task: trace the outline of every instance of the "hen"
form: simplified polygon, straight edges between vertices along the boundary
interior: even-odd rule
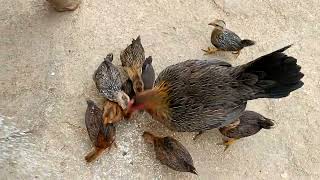
[[[246,107],[247,101],[260,98],[282,98],[287,96],[293,91],[302,87],[303,83],[301,80],[304,75],[300,72],[301,68],[294,57],[290,57],[282,52],[291,46],[287,46],[269,54],[263,56],[253,61],[243,65],[233,67],[228,63],[217,60],[190,60],[169,66],[160,73],[156,81],[153,89],[145,91],[136,95],[129,103],[127,112],[129,117],[135,110],[146,110],[152,117],[165,125],[173,131],[188,132],[197,132],[225,126],[231,123],[238,118],[242,114]]]

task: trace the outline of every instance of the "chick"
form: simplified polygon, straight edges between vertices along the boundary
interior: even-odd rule
[[[226,30],[226,25],[224,21],[222,20],[216,20],[208,24],[214,26],[214,28],[211,35],[211,43],[215,46],[213,47],[208,47],[208,50],[202,50],[206,52],[205,54],[211,54],[218,50],[223,51],[232,51],[236,54],[239,55],[241,49],[245,47],[254,45],[255,43],[254,41],[246,39],[242,40],[241,40],[239,36],[233,32],[227,29]]]
[[[136,40],[133,39],[131,44],[124,50],[120,53],[120,58],[122,65],[124,68],[133,84],[133,88],[135,93],[138,93],[143,91],[144,90],[144,86],[141,75],[142,73],[142,67],[145,60],[145,54],[143,46],[142,47],[140,36],[138,36]]]
[[[92,142],[94,146],[94,147],[91,152],[86,155],[84,159],[88,162],[91,162],[100,156],[105,149],[109,148],[114,144],[115,146],[115,142],[116,129],[114,125],[112,124],[108,124],[105,126],[103,125],[102,112],[93,101],[89,100],[87,100],[87,104],[88,104],[85,116],[85,122],[89,137]]]
[[[144,85],[144,89],[146,90],[151,89],[153,88],[155,79],[155,73],[154,69],[152,65],[152,56],[148,56],[150,57],[146,58],[145,62],[143,63],[142,70],[142,80]]]
[[[147,143],[153,144],[155,153],[156,153],[156,159],[157,159],[163,164],[169,167],[174,170],[184,172],[189,172],[194,174],[198,174],[193,164],[193,162],[192,158],[190,154],[184,146],[179,142],[171,137],[158,137],[149,132],[143,132],[143,137]]]
[[[52,3],[52,5],[56,11],[60,12],[69,11],[73,11],[78,8],[81,2],[81,0],[47,0],[51,5]]]
[[[104,125],[105,125],[109,123],[115,123],[123,119],[123,115],[124,116],[122,108],[116,103],[108,100],[106,100],[104,105],[103,112],[103,121]]]
[[[113,54],[108,54],[107,56],[97,69],[93,75],[93,79],[99,92],[106,98],[111,101],[117,102],[121,107],[122,109],[126,109],[129,101],[130,99],[128,95],[123,91],[121,89],[122,83],[121,76],[119,70],[116,66],[112,64],[113,58]]]
[[[290,93],[302,87],[304,83],[301,80],[305,74],[300,72],[301,68],[297,63],[297,59],[286,55],[283,51],[291,46],[287,46],[269,54],[265,55],[245,64],[234,67],[226,62],[213,60],[189,60],[169,66],[158,75],[154,88],[138,94],[130,100],[127,111],[128,117],[134,112],[140,110],[145,110],[155,119],[166,126],[173,131],[184,132],[197,132],[225,126],[231,123],[241,115],[245,109],[248,101],[260,98],[281,98],[289,96]]]
[[[223,127],[219,128],[219,131],[225,136],[223,139],[223,143],[218,143],[225,146],[225,150],[238,139],[246,137],[251,136],[257,133],[262,129],[271,129],[274,124],[271,119],[266,118],[258,113],[251,111],[244,111],[242,115],[240,116],[238,120],[233,123]]]
[[[154,85],[155,77],[155,73],[154,69],[152,65],[152,58],[150,55],[145,61],[143,64],[142,69],[142,78],[144,86],[144,90],[152,89]],[[129,79],[124,83],[122,85],[122,89],[125,93],[129,95],[130,99],[131,98],[135,95],[135,93],[133,89],[133,85],[131,80]]]

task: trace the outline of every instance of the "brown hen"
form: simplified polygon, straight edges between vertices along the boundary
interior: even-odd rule
[[[291,46],[287,46],[283,48],[261,57],[253,61],[243,65],[233,67],[228,63],[216,60],[190,60],[169,66],[160,73],[152,90],[148,90],[136,95],[128,104],[128,115],[132,114],[135,110],[141,110],[145,109],[152,117],[165,125],[173,131],[187,132],[197,132],[225,126],[233,122],[242,114],[246,107],[247,101],[260,98],[281,98],[286,97],[292,92],[302,87],[303,83],[301,80],[304,75],[300,72],[301,68],[297,63],[297,59],[282,53]]]

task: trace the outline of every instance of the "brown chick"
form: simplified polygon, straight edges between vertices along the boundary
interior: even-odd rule
[[[143,64],[142,71],[142,78],[144,86],[144,90],[152,89],[154,85],[155,77],[155,73],[154,69],[152,65],[152,58],[150,55],[145,61]],[[135,94],[135,93],[133,89],[133,85],[131,80],[129,79],[123,83],[122,85],[122,89],[131,99]]]
[[[123,119],[124,113],[122,109],[117,103],[107,100],[106,100],[104,105],[103,112],[103,121],[104,125],[108,124],[109,123],[115,123]]]
[[[108,124],[105,126],[103,125],[102,112],[93,101],[89,100],[87,100],[87,104],[88,104],[85,116],[85,122],[89,137],[92,142],[94,146],[94,147],[91,152],[86,155],[84,159],[88,162],[91,162],[98,158],[102,153],[105,149],[110,148],[115,142],[116,129],[114,125],[112,124]]]
[[[208,24],[215,27],[211,35],[211,42],[214,46],[214,48],[209,47],[208,50],[202,50],[206,52],[206,54],[211,54],[218,50],[221,51],[231,51],[235,52],[235,54],[239,55],[241,49],[245,47],[254,45],[255,43],[254,41],[246,39],[242,40],[241,39],[238,35],[231,31],[227,29],[226,30],[226,25],[224,21],[222,20],[216,20]]]
[[[78,8],[81,2],[81,0],[47,0],[51,5],[52,3],[52,5],[56,11],[60,12],[69,11],[73,11]]]
[[[127,113],[129,115],[138,110],[145,110],[155,119],[162,123],[173,131],[186,132],[197,132],[225,126],[231,123],[240,116],[241,116],[246,107],[247,101],[262,98],[281,98],[289,96],[290,93],[302,87],[303,83],[301,80],[304,74],[300,72],[301,68],[297,63],[297,59],[282,53],[291,46],[287,46],[276,51],[258,58],[255,60],[239,66],[233,67],[226,62],[214,60],[190,60],[182,62],[169,66],[158,75],[154,88],[138,94],[129,101]]]
[[[225,150],[238,139],[246,137],[251,136],[257,133],[262,129],[271,129],[274,124],[271,119],[269,119],[263,116],[258,113],[251,111],[244,111],[237,121],[233,122],[233,123],[223,127],[219,128],[219,131],[225,136],[223,139],[223,143],[218,143],[225,146]]]
[[[121,52],[120,57],[121,63],[128,75],[133,84],[133,88],[135,93],[138,93],[143,91],[144,90],[144,86],[141,75],[142,73],[142,67],[145,60],[145,54],[143,46],[142,47],[140,36],[138,36],[136,40],[133,39],[131,44],[124,50]]]
[[[158,137],[149,132],[143,132],[143,137],[147,143],[153,144],[155,153],[156,153],[156,159],[157,159],[163,164],[169,167],[174,170],[182,172],[189,172],[194,174],[198,174],[193,164],[193,161],[191,156],[187,149],[179,142],[173,138],[171,137]]]

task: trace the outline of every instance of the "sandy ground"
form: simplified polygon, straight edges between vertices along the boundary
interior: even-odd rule
[[[320,92],[320,61],[317,59],[320,55],[318,48],[320,40],[319,0],[300,1],[296,0],[224,0],[191,0],[187,1],[177,0],[121,0],[95,1],[85,0],[75,12],[55,13],[44,0],[22,0],[10,1],[0,0],[0,30],[1,34],[0,53],[0,85],[0,179],[136,179],[320,179],[320,173],[319,102]],[[86,106],[85,98],[90,98],[102,104],[102,100],[98,95],[92,80],[93,71],[108,53],[113,52],[119,64],[119,52],[136,37],[140,34],[147,55],[152,55],[157,73],[167,66],[181,61],[194,58],[209,59],[200,49],[208,47],[211,28],[207,24],[215,18],[225,19],[228,27],[244,38],[254,39],[257,44],[244,50],[237,60],[228,60],[233,64],[241,64],[291,43],[295,45],[286,52],[297,58],[305,75],[305,86],[284,99],[276,100],[263,99],[251,101],[247,109],[254,110],[277,121],[277,127],[268,131],[263,131],[255,136],[241,140],[225,152],[216,143],[221,141],[221,135],[215,130],[209,131],[196,141],[192,141],[193,133],[173,133],[147,115],[140,115],[133,121],[120,123],[117,128],[117,140],[118,148],[113,148],[93,164],[86,164],[83,157],[92,147],[85,130],[84,117]],[[156,161],[151,147],[143,142],[141,135],[144,130],[150,130],[160,135],[172,135],[185,145],[193,157],[199,176],[191,174],[174,172]]]

